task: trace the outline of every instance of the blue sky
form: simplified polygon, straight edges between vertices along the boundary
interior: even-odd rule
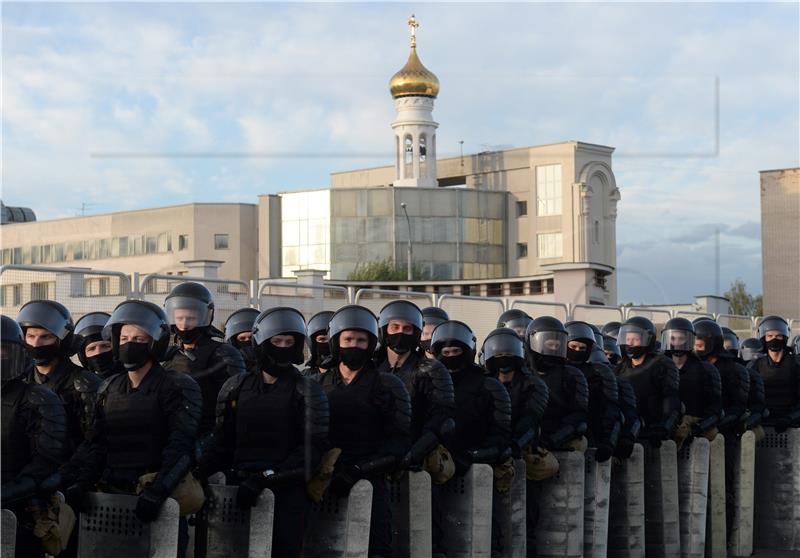
[[[721,229],[721,287],[741,276],[755,293],[761,290],[759,170],[800,166],[800,12],[797,4],[675,4],[655,3],[221,4],[217,3],[119,4],[2,4],[3,202],[33,207],[41,219],[92,213],[196,201],[256,201],[257,194],[328,186],[330,172],[391,163],[393,110],[387,83],[407,57],[409,13],[417,14],[420,57],[442,82],[436,109],[439,156],[456,154],[462,139],[466,154],[492,148],[577,140],[615,146],[614,169],[622,194],[617,228],[620,302],[679,302],[714,291],[714,229]],[[283,157],[225,157],[237,153],[287,154]],[[158,157],[134,157],[130,154],[163,154]]]

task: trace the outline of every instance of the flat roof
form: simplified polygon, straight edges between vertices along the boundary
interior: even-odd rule
[[[800,167],[792,167],[788,168],[773,169],[767,170],[760,170],[759,173],[770,173],[775,172],[796,171],[800,171]]]

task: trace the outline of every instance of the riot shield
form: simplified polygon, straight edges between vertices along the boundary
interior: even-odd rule
[[[705,550],[708,492],[710,449],[710,443],[706,438],[698,437],[685,444],[678,453],[678,469],[680,520],[680,539],[681,557],[686,558],[704,558]]]
[[[589,448],[585,455],[584,515],[584,558],[606,558],[608,551],[609,511],[611,476],[611,460],[600,463],[595,460],[595,448]]]
[[[756,447],[754,531],[754,546],[758,549],[796,551],[800,550],[800,428],[793,428],[779,434],[772,428],[765,428],[766,436]]]
[[[397,558],[426,558],[430,556],[432,551],[431,481],[430,475],[426,471],[416,472],[409,472],[404,474],[398,479],[392,481],[389,485],[393,524],[393,555]]]
[[[727,553],[726,499],[725,486],[725,437],[718,433],[710,445],[709,480],[705,554],[707,558],[725,558]]]
[[[488,558],[491,554],[491,536],[493,471],[491,466],[483,464],[476,464],[471,466],[464,476],[455,476],[441,487],[441,498],[443,539],[442,544],[449,558]]]
[[[306,530],[303,557],[308,558],[336,558],[345,556],[349,558],[368,558],[369,537],[373,487],[369,480],[361,479],[352,487],[347,497],[337,498],[328,493],[321,503],[313,506],[314,521],[312,526]]]
[[[235,486],[213,485],[209,486],[209,498],[203,509],[207,535],[206,544],[206,558],[227,558],[234,556],[253,558],[271,558],[272,533],[274,512],[274,494],[268,488],[262,492],[255,506],[249,510],[240,509],[236,502],[238,488]]]
[[[499,511],[501,515],[500,520],[504,541],[502,554],[503,558],[525,558],[527,554],[526,513],[526,470],[525,461],[521,460],[514,460],[515,474],[512,485],[509,491],[499,495]]]
[[[678,489],[677,450],[674,440],[667,440],[662,442],[658,449],[648,445],[645,449],[645,503],[646,553],[649,558],[678,558],[680,554],[680,520]]]
[[[540,515],[536,528],[537,557],[578,557],[583,556],[585,459],[583,452],[567,451],[557,451],[553,453],[559,462],[559,471],[557,475],[542,482],[539,498]]]
[[[732,525],[732,532],[729,538],[731,545],[728,552],[737,557],[749,557],[753,550],[754,483],[755,463],[755,435],[753,431],[747,431],[740,438],[735,468],[736,474],[734,486],[735,502],[735,514]]]
[[[645,558],[645,488],[644,465],[644,450],[642,445],[637,443],[631,455],[628,459],[617,461],[612,465],[609,523],[608,554],[613,557],[626,558]]]
[[[15,514],[11,510],[2,509],[2,523],[0,526],[0,558],[15,558],[16,529],[17,523]]]

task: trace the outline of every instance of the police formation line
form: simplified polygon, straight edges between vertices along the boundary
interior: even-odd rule
[[[410,471],[427,471],[431,479],[431,556],[448,556],[444,491],[480,463],[493,468],[491,555],[508,555],[509,544],[525,544],[528,556],[548,555],[549,540],[536,537],[547,517],[541,500],[565,458],[591,449],[594,462],[622,467],[643,448],[650,453],[724,439],[724,485],[728,539],[733,531],[738,443],[748,431],[758,438],[800,427],[800,361],[786,321],[774,315],[761,320],[757,339],[740,340],[712,320],[671,319],[660,334],[647,318],[637,317],[602,327],[508,310],[480,348],[468,324],[450,319],[441,308],[419,308],[407,300],[390,301],[377,316],[356,304],[305,318],[293,308],[242,309],[230,315],[223,332],[213,328],[214,302],[208,290],[198,283],[184,283],[173,288],[162,307],[138,299],[123,302],[110,314],[93,311],[74,323],[67,308],[53,300],[36,300],[24,305],[16,319],[2,316],[2,506],[17,516],[16,556],[76,555],[79,542],[74,515],[86,511],[88,497],[95,492],[137,495],[135,515],[142,523],[154,522],[170,495],[180,504],[178,556],[185,556],[189,545],[188,515],[194,526],[193,556],[203,556],[202,526],[211,475],[225,473],[225,484],[236,487],[236,506],[249,510],[267,488],[274,496],[271,554],[279,558],[312,554],[303,542],[315,528],[315,503],[346,497],[355,484],[366,479],[372,486],[368,556],[392,557],[394,533],[388,484]],[[515,543],[500,521],[497,504],[509,491],[515,477],[525,476],[524,543]]]

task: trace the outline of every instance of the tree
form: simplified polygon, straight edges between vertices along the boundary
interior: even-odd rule
[[[347,281],[405,281],[407,278],[407,269],[405,265],[397,265],[390,257],[386,259],[360,263],[356,266],[355,270],[348,274]],[[430,278],[429,273],[417,264],[412,265],[412,276],[414,280],[426,280]]]
[[[723,294],[729,301],[731,313],[738,315],[752,315],[757,316],[763,314],[763,299],[762,295],[753,296],[748,293],[746,283],[740,278],[738,278],[732,283],[730,289]]]

